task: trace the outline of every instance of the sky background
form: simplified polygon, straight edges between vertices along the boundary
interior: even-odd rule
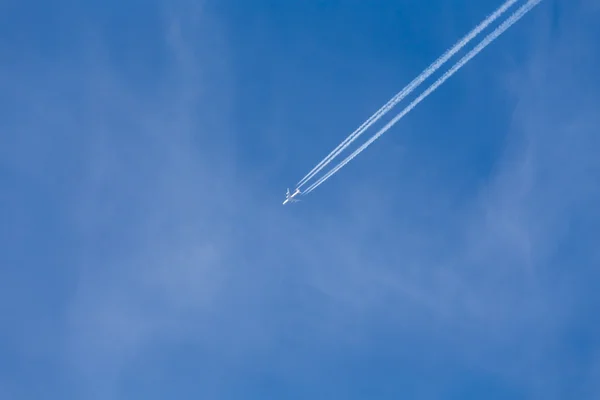
[[[599,308],[600,224],[600,112],[600,0],[546,0],[481,53],[350,164],[295,206],[281,207],[286,192],[342,140],[436,58],[502,3],[498,0],[309,1],[66,1],[0,0],[0,399],[240,399],[284,398],[295,399],[600,399],[600,331]]]

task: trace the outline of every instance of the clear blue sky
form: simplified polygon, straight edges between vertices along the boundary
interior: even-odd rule
[[[600,399],[600,269],[600,185],[600,78],[600,2],[596,0],[545,0],[345,168],[296,206],[281,207],[286,187],[291,187],[337,144],[457,40],[501,4],[501,0],[293,1],[20,1],[0,2],[0,399],[385,399]]]

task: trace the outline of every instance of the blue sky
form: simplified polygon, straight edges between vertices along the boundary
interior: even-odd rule
[[[597,318],[600,250],[594,246],[600,233],[599,136],[600,1],[594,0],[545,0],[344,169],[294,207],[281,207],[285,188],[292,186],[348,134],[501,3],[497,0],[361,1],[146,1],[81,3],[8,0],[0,4],[0,399],[250,398],[377,399],[594,399],[600,397],[600,323]]]

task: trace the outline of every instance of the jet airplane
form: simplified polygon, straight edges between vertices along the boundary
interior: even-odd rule
[[[295,198],[295,196],[299,195],[301,193],[299,189],[295,189],[297,190],[292,194],[291,195],[290,190],[288,187],[286,194],[286,199],[283,203],[283,205],[287,204],[288,202],[292,202],[291,203],[300,201],[300,200]]]

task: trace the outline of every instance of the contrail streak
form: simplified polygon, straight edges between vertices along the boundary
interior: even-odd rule
[[[399,102],[412,92],[418,86],[465,46],[476,36],[480,33],[492,23],[514,4],[519,0],[508,0],[492,14],[488,17],[427,68],[409,84],[391,99],[352,133],[316,166],[303,178],[297,184],[297,188],[304,186],[308,180],[309,180],[326,166],[366,130],[383,116]]]
[[[334,168],[307,189],[304,194],[310,193],[349,162],[372,143],[387,131],[399,120],[409,112],[424,99],[441,85],[455,73],[493,41],[543,0],[529,0],[529,2],[520,7],[515,13],[491,33],[487,36],[473,49],[468,53],[449,70],[417,98],[380,130],[370,139]]]

